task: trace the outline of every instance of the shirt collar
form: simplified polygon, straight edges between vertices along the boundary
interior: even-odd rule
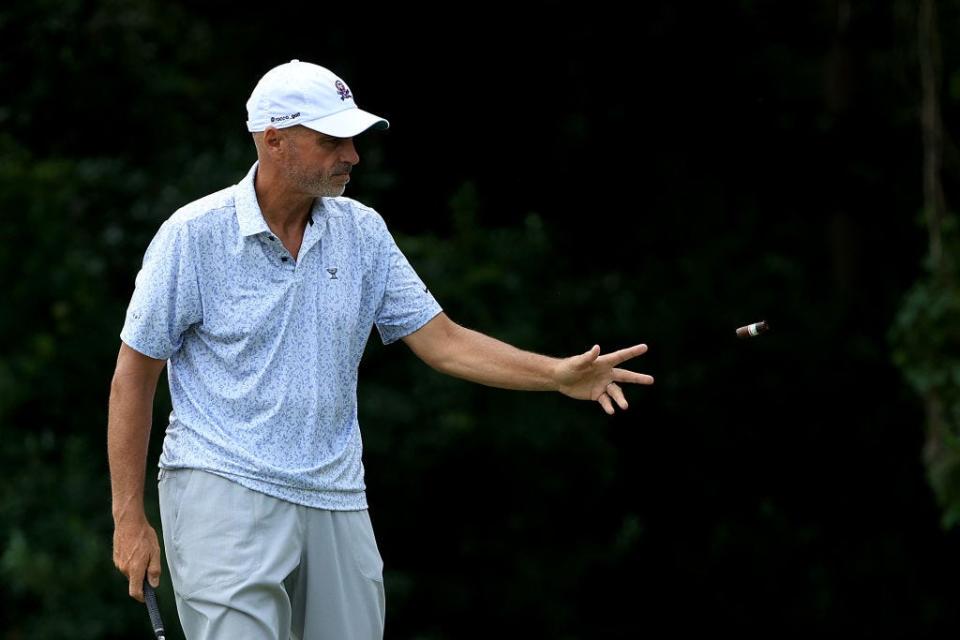
[[[241,236],[245,237],[271,231],[264,218],[257,199],[254,182],[259,162],[254,162],[247,174],[236,186],[235,198],[236,212]],[[308,220],[309,225],[313,225],[318,216],[323,212],[323,198],[316,198],[314,204],[311,208]]]

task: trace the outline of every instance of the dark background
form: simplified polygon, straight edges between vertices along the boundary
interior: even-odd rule
[[[656,376],[656,386],[628,389],[629,410],[610,418],[597,406],[554,394],[501,391],[439,376],[400,345],[385,349],[374,332],[361,368],[359,396],[371,514],[386,567],[387,638],[632,638],[706,628],[776,637],[834,630],[856,637],[915,637],[945,633],[960,623],[958,532],[946,524],[926,474],[924,405],[892,361],[889,332],[907,291],[923,274],[928,241],[923,215],[917,3],[843,0],[608,3],[464,3],[448,7],[274,3],[43,0],[0,7],[0,266],[4,274],[0,324],[0,639],[148,637],[147,617],[111,563],[112,524],[105,440],[107,400],[125,310],[144,251],[162,221],[184,203],[238,181],[255,158],[243,105],[261,74],[292,57],[323,64],[347,80],[360,106],[391,120],[391,129],[358,137],[361,162],[346,193],[378,209],[418,272],[453,320],[529,350],[567,357],[598,343],[605,352],[645,341],[651,351],[628,366]],[[960,2],[938,1],[943,119],[948,134],[960,115]],[[170,401],[161,378],[148,469],[148,510],[159,527],[153,477]],[[957,186],[957,153],[948,139],[943,175],[948,203]],[[765,318],[773,331],[753,340],[737,340],[734,328]],[[171,638],[180,637],[169,582],[160,593]]]

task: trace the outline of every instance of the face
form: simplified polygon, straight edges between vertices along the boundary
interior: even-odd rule
[[[359,157],[355,149],[352,138],[337,138],[300,126],[287,128],[279,132],[284,138],[283,151],[280,155],[281,169],[291,188],[300,193],[313,197],[337,197],[343,194],[352,169],[359,161]]]

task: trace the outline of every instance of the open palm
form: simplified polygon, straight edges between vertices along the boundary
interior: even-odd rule
[[[613,400],[623,411],[629,407],[619,383],[629,383],[649,385],[654,383],[654,377],[617,367],[620,363],[643,354],[648,350],[647,345],[641,344],[600,356],[600,347],[596,345],[586,353],[560,360],[557,369],[558,390],[565,395],[577,399],[597,401],[609,415],[614,413]]]

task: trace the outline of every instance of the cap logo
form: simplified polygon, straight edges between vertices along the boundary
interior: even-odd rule
[[[338,80],[335,83],[336,88],[342,102],[343,101],[352,97],[350,91],[342,81]]]
[[[300,111],[295,113],[281,116],[271,116],[270,121],[272,123],[276,122],[280,122],[296,118],[301,115]]]

